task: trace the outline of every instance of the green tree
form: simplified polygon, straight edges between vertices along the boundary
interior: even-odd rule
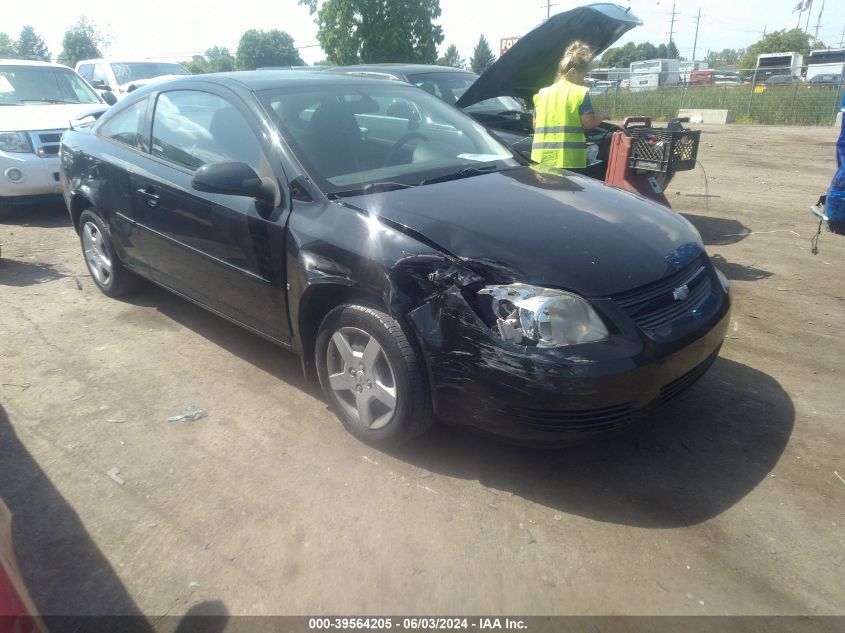
[[[318,41],[332,63],[342,65],[358,63],[392,62],[434,63],[437,59],[437,47],[443,40],[442,27],[433,23],[441,14],[439,0],[299,0],[299,4],[308,6],[318,27]]]
[[[473,54],[470,60],[470,67],[473,72],[481,74],[495,62],[495,58],[490,47],[488,42],[485,37],[481,35],[477,44],[474,49]]]
[[[205,55],[205,59],[207,60],[208,72],[230,72],[235,70],[236,66],[236,60],[227,47],[214,46],[206,50]]]
[[[463,69],[466,67],[466,62],[461,56],[455,44],[450,44],[443,57],[439,58],[437,61],[437,65],[448,66]]]
[[[204,74],[210,72],[208,69],[208,63],[205,57],[201,55],[195,55],[189,60],[181,61],[180,64],[186,68],[191,74]]]
[[[825,48],[824,44],[820,41],[813,40],[809,35],[799,28],[788,30],[773,31],[748,47],[739,61],[740,69],[751,69],[742,74],[747,77],[752,74],[757,62],[757,58],[759,54],[774,53],[799,52],[806,59],[811,48]]]
[[[632,62],[640,60],[639,53],[636,45],[631,42],[627,42],[624,46],[616,48],[610,48],[606,50],[599,62],[601,66],[615,68],[628,68]]]
[[[666,58],[675,59],[679,59],[679,51],[674,41],[670,41],[667,47],[667,51]]]
[[[721,66],[728,66],[737,64],[741,58],[745,55],[745,49],[727,49],[727,48],[720,51],[712,51],[707,54],[706,59],[709,68],[713,68]]]
[[[633,61],[639,61],[653,59],[658,59],[659,48],[649,42],[644,42],[637,45],[637,54],[638,58]],[[664,48],[664,54],[665,52],[665,46]]]
[[[50,61],[50,54],[45,42],[35,31],[31,25],[24,25],[21,30],[16,45],[16,57],[23,59],[46,61]]]
[[[303,61],[294,44],[294,39],[286,32],[277,29],[266,31],[251,29],[241,35],[236,55],[236,65],[239,70],[253,70],[260,67],[271,66],[283,66],[302,65]]]
[[[201,74],[219,72],[229,72],[235,70],[236,64],[235,58],[226,47],[215,46],[206,50],[205,55],[194,55],[190,60],[181,62],[183,66],[193,74]]]
[[[102,49],[109,45],[105,37],[100,34],[92,23],[88,21],[85,17],[81,17],[77,23],[66,30],[62,42],[62,51],[58,58],[58,62],[74,68],[78,61],[85,59],[102,58]]]
[[[0,58],[12,58],[16,56],[16,47],[15,43],[7,33],[0,32]]]

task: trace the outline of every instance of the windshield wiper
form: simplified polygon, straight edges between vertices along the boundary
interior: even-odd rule
[[[60,104],[79,104],[82,102],[76,101],[72,101],[68,100],[58,99],[42,98],[44,99],[30,99],[22,100],[21,103],[37,103]]]
[[[410,188],[416,185],[414,185],[391,181],[370,183],[360,188],[331,192],[326,195],[330,199],[363,195],[396,190]]]
[[[425,185],[443,182],[476,176],[497,171],[498,167],[495,165],[487,165],[489,166],[478,167],[472,166],[464,168],[456,172],[431,178],[420,182],[420,185]]]

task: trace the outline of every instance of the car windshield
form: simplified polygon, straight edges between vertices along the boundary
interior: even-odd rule
[[[127,62],[123,63],[113,63],[111,64],[116,80],[120,85],[134,81],[168,75],[185,75],[189,74],[187,70],[177,63],[155,62]]]
[[[379,86],[370,83],[290,87],[259,91],[258,97],[309,174],[327,194],[348,191],[371,185],[401,187],[460,173],[471,176],[484,171],[512,168],[520,164],[509,149],[488,134],[482,126],[461,112],[428,93],[397,82],[378,82]]]
[[[101,102],[96,93],[75,73],[68,69],[46,66],[12,65],[2,65],[0,69],[0,105],[30,105],[67,104],[96,104]]]
[[[454,104],[479,77],[473,73],[441,72],[411,74],[407,77],[411,83],[450,104]],[[496,114],[517,111],[521,112],[525,111],[520,102],[513,98],[504,96],[484,100],[466,107],[466,111],[471,113]]]

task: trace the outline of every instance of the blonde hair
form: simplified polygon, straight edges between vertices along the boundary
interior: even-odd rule
[[[565,77],[574,71],[586,72],[589,68],[593,60],[594,54],[593,49],[586,44],[580,41],[575,41],[568,47],[559,63],[556,79],[559,80]]]

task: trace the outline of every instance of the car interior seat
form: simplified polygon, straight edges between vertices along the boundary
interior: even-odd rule
[[[241,114],[231,107],[225,107],[216,111],[212,117],[209,128],[214,144],[214,151],[220,155],[222,160],[229,160],[243,162],[260,172],[260,146],[255,138],[255,134]]]
[[[361,133],[354,116],[346,104],[334,99],[323,103],[315,110],[309,125],[309,133],[311,137],[312,158],[318,163],[318,167],[326,177],[330,177],[361,170],[359,167],[362,162],[362,140]]]

